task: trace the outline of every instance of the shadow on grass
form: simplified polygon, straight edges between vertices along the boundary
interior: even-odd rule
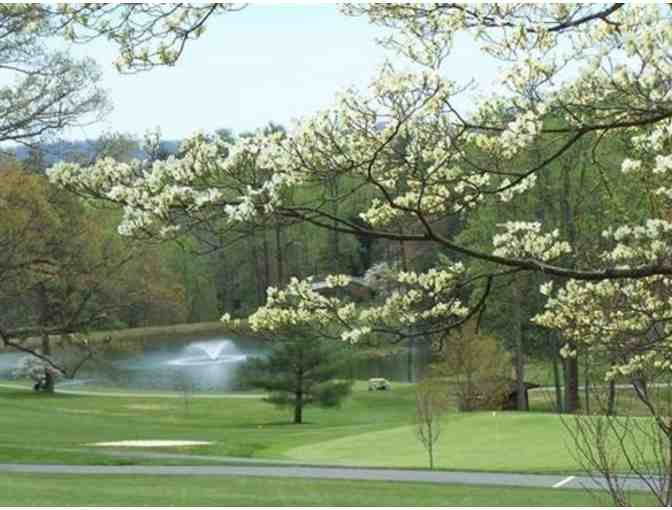
[[[320,423],[311,421],[305,421],[305,420],[301,423],[297,424],[290,420],[286,421],[281,421],[268,422],[256,425],[263,428],[266,427],[296,427],[298,428],[302,426],[309,425],[320,425]]]

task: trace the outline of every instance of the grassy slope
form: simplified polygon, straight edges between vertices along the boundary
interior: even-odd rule
[[[583,491],[567,490],[441,485],[436,484],[259,478],[251,477],[196,477],[106,476],[32,475],[3,474],[0,483],[2,505],[13,506],[215,506],[477,506],[581,506],[607,504],[606,499],[598,500]],[[640,496],[635,503],[644,504],[648,501]]]
[[[411,391],[402,389],[394,393],[371,393],[361,390],[340,410],[309,409],[306,413],[307,424],[300,426],[290,424],[287,410],[276,408],[258,400],[225,399],[216,401],[192,399],[187,413],[183,401],[176,399],[95,397],[58,394],[46,395],[0,388],[0,404],[4,412],[0,415],[0,460],[72,462],[71,454],[48,450],[81,448],[84,443],[130,439],[202,439],[216,441],[217,445],[181,450],[187,452],[217,455],[282,457],[285,451],[302,445],[376,430],[396,427],[409,423],[412,408]],[[87,453],[85,462],[98,461]]]
[[[106,457],[91,451],[80,451],[85,443],[131,439],[187,439],[216,441],[212,446],[166,450],[208,455],[284,459],[331,464],[425,467],[426,457],[412,427],[414,407],[412,387],[399,385],[391,392],[368,392],[359,384],[352,398],[339,410],[310,409],[306,410],[306,424],[298,426],[289,423],[289,413],[258,400],[227,399],[217,400],[191,399],[188,412],[180,399],[101,397],[66,395],[46,395],[0,388],[0,461],[11,462],[119,463],[140,461]],[[486,413],[464,414],[451,413],[445,419],[439,449],[438,465],[443,468],[454,469],[544,472],[571,472],[576,467],[564,446],[564,430],[557,417],[547,414]]]
[[[565,446],[565,431],[557,416],[548,414],[484,413],[450,414],[443,419],[437,450],[437,467],[445,469],[462,470],[542,472],[576,471],[576,464]],[[427,455],[419,446],[414,426],[404,426],[377,432],[371,432],[292,449],[287,452],[288,457],[319,463],[380,466],[426,467]]]

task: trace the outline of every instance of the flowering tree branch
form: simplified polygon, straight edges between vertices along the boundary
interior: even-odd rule
[[[117,203],[125,207],[120,233],[146,239],[175,239],[185,232],[225,235],[271,221],[305,222],[351,235],[431,244],[462,259],[483,261],[494,279],[504,270],[535,272],[557,283],[557,294],[548,293],[547,309],[537,323],[561,330],[569,339],[592,348],[600,337],[623,348],[616,366],[625,368],[650,361],[664,363],[670,356],[667,326],[672,228],[662,212],[672,207],[672,95],[669,84],[672,57],[664,50],[672,41],[672,28],[662,6],[620,5],[400,5],[344,6],[347,15],[367,14],[371,22],[394,29],[394,35],[381,42],[412,60],[421,70],[406,73],[384,64],[365,92],[349,88],[338,95],[333,105],[298,122],[286,133],[262,133],[232,141],[197,134],[185,141],[180,156],[154,163],[101,160],[86,169],[64,162],[48,172],[52,181],[72,191]],[[596,173],[607,165],[620,167],[620,178],[632,188],[650,194],[655,204],[645,217],[614,219],[613,226],[602,234],[600,251],[579,260],[569,238],[523,216],[501,224],[490,249],[474,247],[444,234],[437,226],[452,218],[477,223],[483,210],[502,210],[521,200],[537,186],[538,177],[551,172],[580,144],[590,145]],[[321,298],[311,293],[309,282],[292,282],[286,290],[274,289],[267,304],[251,317],[252,324],[280,320],[313,323],[334,335],[351,341],[376,330],[395,330],[414,335],[420,322],[455,324],[474,310],[454,291],[469,273],[451,266],[439,289],[429,290],[423,283],[447,270],[438,267],[410,282],[399,272],[396,284],[414,286],[409,292],[389,296],[364,310],[338,298]],[[471,37],[481,50],[504,66],[499,87],[466,116],[455,105],[469,87],[448,78],[443,66],[459,32]],[[621,140],[627,157],[608,154],[601,163],[596,147],[608,137]],[[357,209],[357,221],[333,212],[332,201],[346,201]],[[334,179],[342,179],[345,189],[338,197],[329,197],[323,189]],[[287,192],[293,189],[310,190],[301,198]],[[300,315],[290,311],[299,302]],[[572,323],[573,313],[584,322]]]

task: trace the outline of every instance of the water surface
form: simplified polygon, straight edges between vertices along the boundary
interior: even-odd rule
[[[239,375],[241,366],[250,357],[263,355],[268,349],[268,343],[260,340],[224,337],[214,337],[205,339],[183,339],[164,341],[152,341],[143,343],[138,351],[117,350],[108,352],[99,358],[88,363],[80,371],[76,379],[66,383],[84,387],[88,385],[105,386],[121,389],[198,392],[243,390]],[[344,376],[360,379],[367,379],[371,377],[385,377],[394,381],[415,380],[427,362],[427,354],[418,348],[410,358],[406,352],[394,355],[354,360]],[[0,379],[14,379],[16,367],[23,353],[0,353]]]

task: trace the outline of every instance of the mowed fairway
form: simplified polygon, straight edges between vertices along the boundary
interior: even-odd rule
[[[426,467],[427,457],[415,435],[413,386],[398,385],[390,392],[369,392],[359,383],[353,395],[340,410],[307,409],[305,425],[289,424],[289,413],[256,399],[191,399],[188,403],[176,398],[121,397],[60,394],[46,395],[20,390],[0,389],[0,400],[3,410],[0,420],[0,462],[35,462],[85,464],[171,463],[170,459],[145,459],[134,457],[111,457],[87,443],[129,440],[180,440],[213,441],[209,446],[151,449],[156,452],[218,457],[241,457],[263,460],[289,460],[300,463],[401,467]],[[524,472],[573,472],[577,466],[565,446],[567,439],[564,427],[555,415],[541,413],[450,413],[444,418],[437,460],[438,467],[443,469]],[[176,463],[205,463],[203,459],[180,459],[172,461]],[[126,451],[136,453],[144,451],[134,448]]]
[[[11,462],[98,463],[138,463],[138,459],[116,459],[100,454],[98,449],[84,446],[93,442],[149,439],[214,441],[213,446],[165,449],[160,451],[206,455],[281,459],[287,450],[303,445],[372,431],[393,428],[411,422],[413,409],[412,388],[401,388],[396,393],[384,395],[357,390],[354,398],[348,400],[342,409],[310,409],[306,411],[306,424],[297,426],[290,423],[288,410],[276,408],[257,399],[191,399],[188,403],[176,398],[111,397],[65,394],[45,395],[26,390],[0,389],[0,404],[4,407],[0,418],[0,461]]]

